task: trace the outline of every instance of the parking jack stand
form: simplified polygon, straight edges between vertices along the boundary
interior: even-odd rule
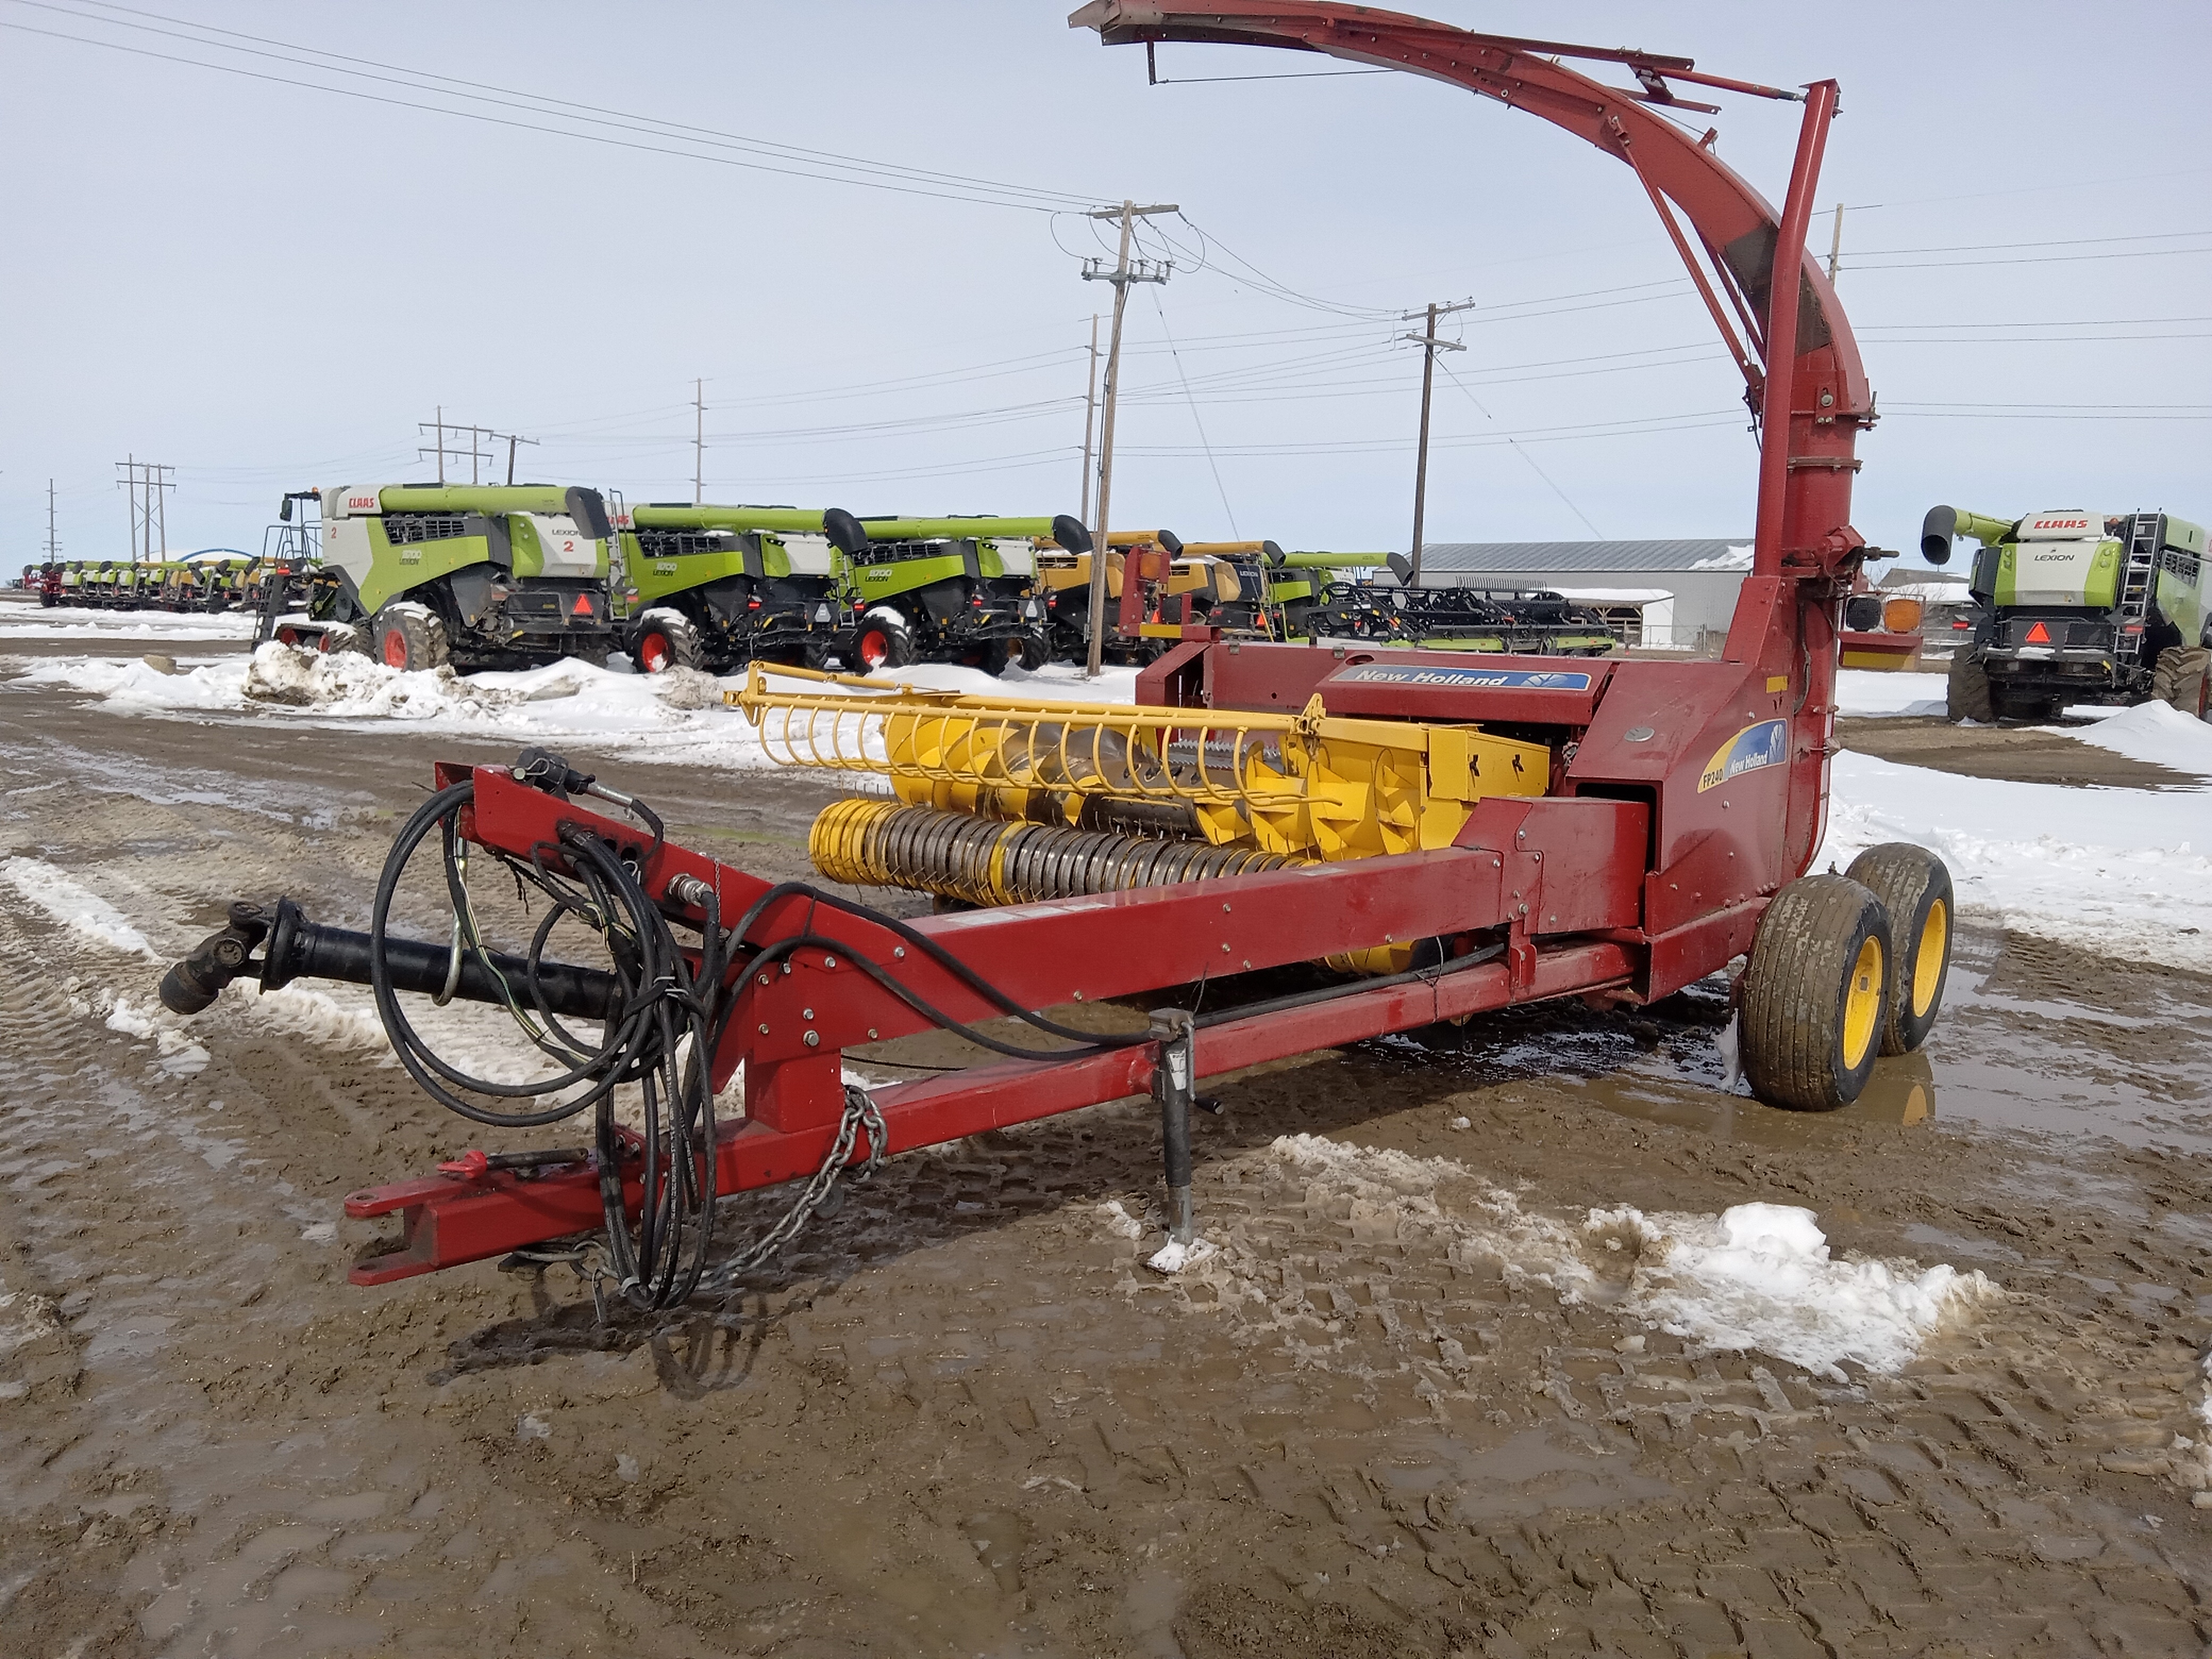
[[[1194,1022],[1189,1012],[1170,1008],[1153,1011],[1148,1034],[1156,1045],[1152,1092],[1160,1105],[1164,1170],[1166,1189],[1169,1238],[1165,1245],[1150,1259],[1149,1265],[1157,1271],[1171,1273],[1212,1252],[1194,1237],[1190,1127],[1194,1079]]]

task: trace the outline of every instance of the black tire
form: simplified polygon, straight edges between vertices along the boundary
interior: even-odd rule
[[[1893,958],[1888,916],[1880,897],[1847,876],[1814,875],[1790,883],[1774,898],[1761,919],[1746,973],[1740,1053],[1754,1096],[1770,1105],[1794,1110],[1826,1111],[1848,1105],[1862,1093],[1879,1054]]]
[[[1023,642],[1019,637],[1009,636],[988,640],[982,647],[980,665],[985,672],[994,678],[1002,676],[1009,667],[1018,665],[1021,660]]]
[[[1027,672],[1034,672],[1048,665],[1053,658],[1049,640],[1041,631],[1022,636],[1019,665]]]
[[[2172,646],[2160,652],[2154,661],[2151,699],[2169,704],[2179,711],[2201,720],[2212,717],[2212,651],[2201,647]]]
[[[878,606],[865,613],[855,632],[854,647],[854,670],[861,673],[905,667],[915,659],[911,630],[904,616],[889,606]]]
[[[694,623],[682,611],[665,606],[650,608],[642,612],[630,630],[628,650],[640,672],[652,674],[679,667],[702,670],[705,658],[704,644]]]
[[[416,602],[404,601],[386,605],[374,618],[375,658],[386,665],[410,672],[434,670],[450,663],[450,646],[442,621],[427,606]]]
[[[1994,724],[1996,717],[1987,672],[1980,656],[1971,644],[1962,644],[1954,652],[1948,668],[1947,684],[1947,718],[1953,723],[1969,720],[1982,725]]]
[[[1918,1050],[1934,1026],[1941,1009],[1954,935],[1955,903],[1951,877],[1943,861],[1925,849],[1910,843],[1887,843],[1869,849],[1854,860],[1845,874],[1881,899],[1890,921],[1895,961],[1880,1050],[1887,1056]]]

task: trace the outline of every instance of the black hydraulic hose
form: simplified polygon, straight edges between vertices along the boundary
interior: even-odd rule
[[[1143,1036],[1087,1032],[1067,1027],[1024,1007],[929,937],[901,920],[869,906],[842,899],[803,882],[785,882],[774,886],[758,898],[731,932],[739,945],[766,908],[781,897],[803,896],[816,903],[878,925],[922,952],[1002,1012],[1048,1035],[1062,1037],[1094,1050],[1130,1046],[1150,1040]],[[847,943],[811,935],[776,939],[764,947],[753,966],[778,959],[805,945],[818,945],[845,952],[857,962],[864,962]],[[882,977],[886,988],[934,1022],[968,1035],[969,1028],[933,1010],[902,986]],[[982,1045],[1018,1058],[1064,1058],[1058,1051],[1022,1050],[977,1036]]]
[[[1322,1004],[1370,991],[1422,981],[1432,984],[1443,978],[1496,959],[1505,951],[1503,944],[1493,944],[1436,965],[1413,969],[1394,975],[1368,978],[1258,1002],[1223,1008],[1195,1018],[1194,1024],[1200,1030],[1239,1020]]]
[[[425,1093],[462,1116],[498,1127],[542,1125],[596,1107],[594,1142],[610,1265],[624,1299],[641,1310],[675,1305],[698,1288],[712,1246],[717,1178],[712,1055],[725,990],[728,951],[712,893],[696,968],[643,886],[638,868],[599,834],[564,824],[557,844],[534,848],[529,866],[499,854],[518,878],[536,884],[552,903],[521,959],[487,951],[477,943],[460,861],[459,811],[474,799],[472,784],[441,790],[413,814],[395,839],[380,880],[365,945],[369,981],[394,1052]],[[504,1003],[528,1030],[526,1008],[544,1024],[532,1042],[568,1069],[557,1076],[507,1085],[469,1074],[433,1051],[407,1018],[395,994],[401,988],[441,992],[453,967],[452,950],[461,952],[455,994],[464,982]],[[434,828],[441,832],[447,893],[454,912],[457,943],[449,951],[387,936],[391,903],[410,860]],[[542,952],[562,915],[578,916],[606,940],[613,964],[611,973],[544,961]],[[532,1102],[581,1084],[581,1091],[547,1108],[514,1112],[487,1107],[465,1095]],[[560,1013],[600,1020],[604,1036],[595,1048],[561,1025]],[[635,1084],[642,1100],[635,1131],[617,1114],[616,1089]],[[635,1178],[641,1200],[633,1225],[624,1189]],[[548,868],[549,854],[564,860],[573,886]],[[641,811],[659,847],[659,819]],[[579,974],[594,996],[577,996]]]
[[[520,1084],[502,1084],[470,1075],[448,1064],[423,1042],[399,1005],[391,967],[387,921],[398,882],[413,853],[430,830],[473,801],[474,784],[465,781],[439,792],[421,805],[399,831],[388,854],[374,900],[369,932],[370,984],[378,1012],[404,1068],[434,1101],[469,1120],[492,1127],[537,1127],[568,1118],[611,1092],[620,1077],[607,1063],[635,1039],[644,1013],[641,1008],[606,1024],[607,1038],[600,1050],[585,1055],[562,1075]],[[595,1079],[586,1093],[536,1111],[508,1113],[489,1110],[454,1093],[447,1083],[495,1099],[536,1099]],[[627,1004],[635,989],[626,981],[622,987]],[[472,944],[467,950],[481,963],[482,955]]]
[[[748,966],[748,972],[769,966],[802,948],[820,948],[840,954],[933,1024],[1009,1058],[1055,1063],[1153,1041],[1147,1033],[1111,1034],[1081,1032],[1026,1010],[916,929],[871,907],[839,899],[800,882],[781,884],[760,896],[732,933],[738,941],[763,909],[777,897],[802,894],[842,912],[879,924],[916,945],[1003,1011],[1049,1034],[1073,1039],[1079,1046],[1074,1050],[1031,1050],[991,1036],[939,1010],[848,942],[810,933],[781,937],[764,946]],[[1220,1010],[1198,1017],[1195,1023],[1201,1029],[1245,1018],[1326,1003],[1370,991],[1439,978],[1490,962],[1503,954],[1504,945],[1494,944],[1444,963]]]

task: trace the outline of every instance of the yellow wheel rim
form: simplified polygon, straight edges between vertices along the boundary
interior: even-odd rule
[[[1948,905],[1940,898],[1932,903],[1915,953],[1912,987],[1912,1011],[1916,1018],[1927,1017],[1936,996],[1948,946]]]
[[[1856,1070],[1867,1055],[1881,1019],[1886,988],[1882,953],[1878,939],[1871,936],[1863,940],[1845,988],[1843,1033],[1843,1059],[1846,1070]]]

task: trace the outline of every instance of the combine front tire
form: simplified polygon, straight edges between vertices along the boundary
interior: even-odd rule
[[[1987,671],[1978,653],[1969,645],[1960,645],[1950,659],[1947,684],[1947,718],[1953,723],[1969,720],[1980,725],[1994,724],[1996,720]]]
[[[1755,1095],[1765,1103],[1790,1109],[1823,1111],[1846,1106],[1863,1091],[1880,1049],[1893,957],[1887,913],[1876,894],[1847,876],[1814,875],[1790,883],[1771,902],[1759,923],[1745,981],[1741,1046],[1744,1070]]]
[[[428,607],[412,602],[400,602],[386,605],[374,620],[376,657],[387,666],[407,672],[431,670],[448,664],[451,650],[443,623]]]
[[[2151,694],[2154,700],[2166,702],[2178,710],[2203,720],[2212,717],[2207,708],[2212,704],[2212,649],[2175,646],[2160,652],[2155,660]]]
[[[1881,898],[1890,920],[1894,954],[1892,990],[1881,1032],[1881,1052],[1889,1056],[1919,1049],[1935,1024],[1941,1006],[1951,952],[1954,902],[1953,884],[1946,866],[1935,854],[1911,843],[1887,843],[1869,849],[1854,860],[1846,874]]]
[[[856,633],[854,650],[859,672],[865,673],[879,669],[896,669],[913,663],[915,653],[911,634],[905,617],[894,609],[882,605],[866,613]]]
[[[678,667],[702,669],[705,654],[703,643],[694,623],[680,611],[665,606],[647,610],[639,619],[631,637],[629,653],[640,672],[651,675]]]

